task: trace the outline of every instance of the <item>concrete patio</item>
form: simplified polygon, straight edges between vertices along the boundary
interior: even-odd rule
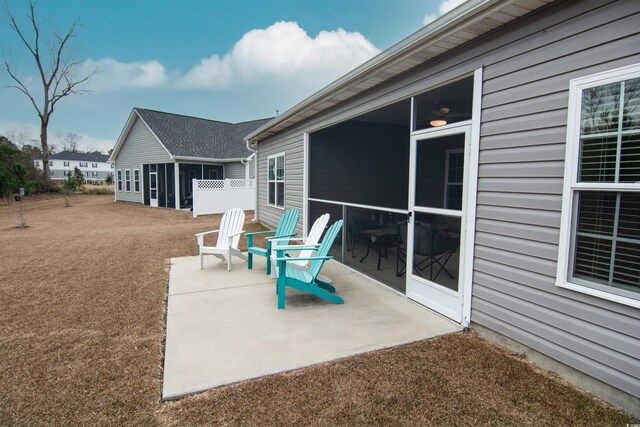
[[[171,259],[162,398],[168,400],[223,385],[300,368],[361,353],[425,339],[460,330],[459,326],[333,260],[325,264],[322,272],[331,277],[339,295],[345,299],[345,305],[335,305],[310,295],[287,288],[286,310],[276,309],[275,280],[266,277],[263,258],[254,259],[254,270],[247,270],[246,263],[236,258],[231,272],[226,272],[226,263],[213,257],[205,257],[205,268],[199,271],[198,256]]]

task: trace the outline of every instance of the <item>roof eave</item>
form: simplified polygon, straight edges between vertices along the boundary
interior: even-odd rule
[[[499,7],[508,5],[513,2],[509,0],[469,0],[463,4],[425,26],[376,56],[312,95],[246,136],[244,141],[251,142],[258,142],[282,130],[270,131],[290,119],[319,103],[324,99],[355,82],[366,78],[367,73],[371,73],[390,62],[400,59],[405,55],[410,54],[415,47],[424,45],[446,32],[454,29],[460,25],[462,29],[469,20],[477,16],[482,16],[483,12],[494,6]]]
[[[191,157],[187,156],[175,156],[172,158],[176,161],[183,161],[185,160],[190,161],[213,162],[222,163],[239,162],[247,159],[252,156],[250,155],[246,157],[236,158],[227,158],[223,159],[215,158]]]

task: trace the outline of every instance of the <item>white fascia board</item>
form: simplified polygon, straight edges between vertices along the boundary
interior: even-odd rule
[[[450,12],[443,15],[363,64],[304,100],[246,136],[247,145],[258,136],[279,124],[310,108],[325,98],[351,83],[357,80],[365,78],[365,75],[410,52],[414,47],[426,44],[430,40],[460,24],[461,22],[481,13],[492,6],[501,3],[509,3],[502,0],[469,0]]]

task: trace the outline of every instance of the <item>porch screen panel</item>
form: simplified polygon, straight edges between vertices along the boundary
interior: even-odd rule
[[[343,218],[343,206],[334,204],[311,201],[309,204],[309,217],[307,234],[311,228],[315,220],[323,214],[329,213],[330,217],[327,228],[337,221]],[[342,262],[342,234],[345,232],[344,225],[343,229],[330,250],[329,255],[334,257],[334,259]]]
[[[174,168],[175,168],[174,164],[170,163],[165,164],[166,168],[166,193],[167,207],[171,208],[175,208],[175,172]]]
[[[165,175],[166,165],[164,164],[157,164],[157,176],[158,198],[158,207],[166,207],[166,184],[165,179],[166,173]]]
[[[220,165],[205,165],[204,164],[203,169],[204,172],[203,179],[212,179],[216,180],[220,179],[224,179],[223,172],[223,167]]]
[[[464,164],[464,158],[462,154],[464,149],[464,135],[454,135],[439,138],[435,141],[417,144],[416,173],[416,189],[415,204],[419,206],[457,210],[461,210],[463,188],[462,188]]]
[[[149,177],[149,173],[150,169],[148,164],[144,164],[146,165],[143,165],[143,192],[144,204],[146,205],[150,205],[150,198]]]
[[[314,198],[349,203],[400,209],[407,209],[408,203],[409,133],[409,126],[394,125],[377,123],[350,121],[311,134],[309,148],[309,197]]]

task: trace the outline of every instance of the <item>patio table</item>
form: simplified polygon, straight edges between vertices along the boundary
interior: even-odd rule
[[[362,230],[361,233],[371,237],[366,241],[367,245],[367,250],[364,256],[360,260],[362,263],[369,255],[371,247],[378,252],[377,270],[380,270],[380,266],[382,250],[384,249],[385,253],[385,259],[388,259],[388,249],[393,247],[397,248],[399,245],[398,232],[397,228],[385,227],[387,228],[370,229]]]

